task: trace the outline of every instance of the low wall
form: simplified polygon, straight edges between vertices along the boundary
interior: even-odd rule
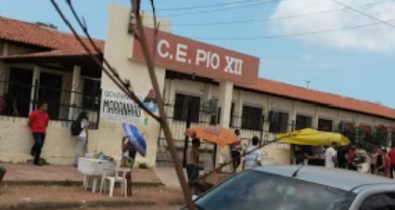
[[[30,130],[27,124],[27,118],[0,116],[0,161],[6,162],[21,163],[27,162],[28,160],[32,160],[32,156],[29,154],[34,141]],[[47,160],[50,164],[63,165],[72,164],[74,159],[76,145],[76,141],[70,134],[69,123],[54,121],[50,121],[47,132],[47,134],[41,156]]]

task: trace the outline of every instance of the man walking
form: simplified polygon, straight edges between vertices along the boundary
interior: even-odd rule
[[[248,169],[263,165],[262,164],[262,157],[263,155],[261,150],[257,148],[259,142],[259,138],[256,136],[255,135],[252,139],[252,144],[250,145],[249,146],[246,151],[247,154],[243,162],[243,169]]]
[[[188,150],[187,155],[187,163],[186,168],[187,172],[187,176],[190,184],[194,184],[193,183],[199,176],[199,158],[200,154],[199,153],[199,149],[201,144],[200,139],[196,138],[193,138],[192,141],[192,147]]]
[[[336,142],[332,142],[330,146],[325,150],[325,167],[328,168],[335,168],[336,163],[337,159],[337,152],[334,147],[336,147]]]
[[[28,124],[31,129],[33,135],[34,141],[34,143],[31,149],[31,153],[34,158],[33,160],[33,164],[36,165],[41,166],[40,159],[41,151],[44,144],[45,134],[46,136],[46,130],[48,125],[49,117],[47,112],[48,108],[48,104],[44,102],[40,104],[38,109],[34,111],[29,115],[29,119]]]
[[[238,144],[232,145],[230,146],[232,159],[233,161],[233,172],[236,172],[241,162],[240,158],[241,152],[241,146],[239,142]],[[240,132],[237,128],[234,132],[237,137],[240,138]]]

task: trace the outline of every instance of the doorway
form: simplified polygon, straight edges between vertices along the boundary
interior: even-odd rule
[[[30,110],[31,96],[32,84],[33,72],[32,70],[12,67],[10,69],[8,92],[7,103],[7,111],[6,111],[8,115],[26,117],[28,116]]]
[[[59,112],[61,104],[62,81],[62,76],[60,75],[48,73],[41,73],[40,76],[38,96],[38,101],[41,102],[47,102],[48,104],[48,112],[50,119],[58,119],[59,117]]]

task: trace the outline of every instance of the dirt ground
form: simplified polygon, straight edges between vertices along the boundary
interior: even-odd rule
[[[183,205],[183,197],[181,191],[162,187],[160,188],[155,187],[149,188],[138,188],[133,190],[133,196],[126,198],[120,195],[120,191],[118,190],[114,191],[114,197],[110,198],[108,195],[88,192],[84,191],[81,187],[69,186],[20,186],[14,185],[12,186],[0,186],[0,209],[12,205],[50,203],[71,203],[78,204],[78,207],[71,207],[66,209],[79,210],[103,210],[107,209],[112,210],[139,210],[148,209],[157,210],[177,209]],[[100,207],[103,202],[112,203],[125,203],[130,202],[130,204],[124,205],[117,207],[108,206],[104,207]],[[88,206],[96,203],[97,206],[94,207]],[[85,206],[80,204],[87,204],[87,208]]]

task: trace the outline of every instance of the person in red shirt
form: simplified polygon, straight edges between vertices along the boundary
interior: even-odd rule
[[[382,149],[380,153],[377,160],[377,167],[375,173],[376,174],[382,175],[389,178],[390,176],[391,160],[388,155],[388,153],[386,149]]]
[[[391,147],[393,148],[389,151],[388,155],[391,161],[390,176],[392,178],[394,178],[393,173],[393,172],[395,169],[395,144]]]
[[[49,119],[48,113],[47,112],[48,108],[48,104],[44,102],[42,103],[41,103],[38,109],[32,112],[29,116],[29,120],[28,124],[31,129],[33,135],[34,141],[34,143],[31,149],[31,153],[34,158],[33,163],[35,165],[41,165],[40,160],[41,150],[44,144],[45,137]]]

